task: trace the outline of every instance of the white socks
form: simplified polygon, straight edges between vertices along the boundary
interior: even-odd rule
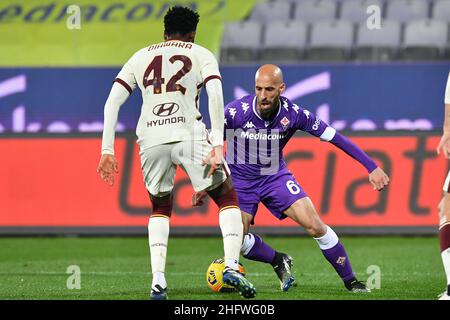
[[[447,285],[450,285],[450,248],[448,248],[441,252],[441,255],[444,267],[447,280]]]
[[[164,272],[155,272],[154,274],[153,272],[152,288],[155,288],[156,285],[160,285],[161,287],[161,288],[165,289],[167,288],[167,284],[165,278]]]
[[[325,250],[333,248],[338,243],[339,239],[335,232],[328,226],[327,225],[327,229],[326,234],[321,237],[317,238],[314,238],[317,242],[321,250]]]
[[[244,256],[248,254],[253,247],[255,243],[255,238],[252,233],[248,233],[248,234],[244,236],[244,239],[241,248],[241,252],[243,255]]]
[[[243,225],[242,221],[241,212],[239,208],[234,207],[230,207],[222,210],[219,214],[219,224],[222,232],[224,247],[225,267],[229,267],[235,270],[238,270],[239,266],[238,264],[240,252],[241,247],[243,238]]]
[[[153,275],[152,288],[158,284],[163,288],[167,288],[167,284],[164,275],[166,261],[167,249],[170,225],[169,224],[169,218],[164,216],[153,216],[149,218],[148,229],[148,235],[150,251],[151,261],[151,266]]]
[[[440,246],[441,252],[441,256],[446,276],[447,282],[447,286],[450,286],[450,221],[447,220],[440,226],[439,231]]]

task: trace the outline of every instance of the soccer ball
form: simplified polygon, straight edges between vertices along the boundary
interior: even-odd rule
[[[217,258],[210,264],[207,270],[206,275],[206,280],[209,287],[215,292],[230,292],[234,291],[234,288],[228,285],[223,282],[222,273],[225,267],[225,262],[223,258]],[[243,265],[239,262],[239,270],[245,277],[245,269]]]

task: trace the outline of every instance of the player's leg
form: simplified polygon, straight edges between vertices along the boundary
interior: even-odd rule
[[[253,224],[254,218],[258,209],[258,205],[262,198],[261,185],[264,187],[267,182],[259,180],[254,182],[250,181],[241,181],[233,178],[242,214],[242,218],[244,225],[244,240],[241,248],[241,252],[245,258],[252,260],[271,264],[280,282],[281,291],[288,291],[290,287],[294,284],[295,280],[292,274],[292,259],[288,254],[276,251],[266,243],[264,241],[261,236],[249,232],[250,225]]]
[[[238,271],[238,265],[239,255],[243,234],[243,225],[240,210],[237,201],[237,197],[230,178],[227,178],[226,180],[216,185],[211,186],[205,190],[210,197],[215,202],[219,209],[219,224],[223,235],[225,259],[225,266]]]
[[[275,250],[266,244],[261,237],[253,233],[249,233],[250,225],[252,224],[257,211],[260,200],[258,193],[258,183],[246,182],[234,179],[233,182],[237,193],[239,205],[241,210],[244,234],[241,250],[242,255],[246,258],[252,260],[267,263],[271,263],[276,255]]]
[[[343,245],[334,231],[321,220],[314,206],[309,197],[305,197],[294,202],[289,208],[284,211],[283,213],[305,228],[309,235],[313,237],[317,242],[326,260],[331,264],[342,280],[346,288],[352,292],[371,292],[365,285],[358,281],[352,269],[350,261],[346,251]]]
[[[250,260],[252,260],[267,263],[272,263],[276,254],[275,250],[265,243],[259,235],[252,233],[248,233],[250,226],[251,222],[254,216],[243,211],[242,212],[242,218],[244,226],[244,237],[243,242],[241,248],[241,252],[244,257]]]
[[[160,300],[167,299],[167,283],[165,277],[165,270],[170,224],[169,222],[172,209],[172,195],[171,193],[163,195],[161,193],[155,196],[150,194],[150,197],[153,209],[148,224],[148,236],[151,260],[152,275],[151,298],[154,300]]]
[[[309,235],[315,238],[324,256],[334,268],[344,282],[347,289],[351,291],[368,291],[363,284],[357,281],[353,272],[346,252],[342,244],[334,231],[328,226],[323,223],[309,198],[306,193],[300,186],[293,175],[286,169],[268,178],[261,191],[264,205],[270,210],[273,215],[280,219],[284,219],[288,216],[306,229]]]
[[[272,263],[277,254],[276,251],[264,242],[261,237],[253,233],[249,233],[250,225],[253,224],[254,218],[256,214],[260,200],[260,197],[258,193],[258,182],[244,181],[233,179],[233,182],[237,193],[239,205],[241,210],[244,231],[244,235],[241,250],[242,255],[246,258],[252,260],[267,263]]]
[[[148,224],[148,235],[151,263],[152,274],[151,299],[156,300],[160,300],[167,299],[167,283],[165,277],[165,271],[168,241],[170,227],[169,222],[172,210],[172,191],[176,167],[171,161],[171,150],[174,144],[165,144],[150,148],[141,152],[141,162],[144,181],[149,194],[152,206],[152,210]]]
[[[225,258],[225,268],[223,274],[223,281],[229,285],[234,287],[246,298],[253,298],[256,294],[256,289],[243,275],[239,273],[239,258],[240,250],[243,238],[243,226],[240,209],[238,206],[237,196],[229,176],[225,181],[218,186],[212,186],[209,190],[207,187],[206,191],[219,208],[219,220],[223,238]]]
[[[252,284],[239,272],[239,260],[240,250],[243,238],[243,226],[241,214],[235,189],[231,180],[226,171],[226,165],[221,166],[212,176],[207,177],[207,173],[210,168],[202,165],[202,161],[211,149],[211,146],[205,141],[184,141],[179,143],[179,149],[172,153],[172,158],[175,163],[179,163],[189,176],[194,189],[197,192],[204,189],[219,208],[219,223],[223,238],[225,263],[225,268],[223,276],[224,282],[234,287],[246,298],[253,298],[256,294],[256,290]]]
[[[288,291],[290,287],[295,283],[295,279],[292,275],[292,259],[288,254],[276,251],[263,240],[262,237],[254,233],[250,233],[249,229],[254,216],[248,213],[242,211],[242,218],[244,225],[244,238],[241,250],[242,255],[247,259],[260,262],[271,264],[280,282],[281,291]]]
[[[276,251],[266,243],[264,241],[261,236],[249,232],[250,225],[253,224],[254,218],[256,214],[260,200],[259,189],[260,181],[241,181],[233,178],[233,182],[238,196],[239,205],[241,210],[244,229],[244,235],[240,253],[247,259],[271,264],[280,282],[281,290],[286,291],[294,284],[295,280],[291,273],[292,263],[292,258],[288,255],[284,253]]]
[[[447,289],[440,297],[440,299],[445,300],[450,300],[450,192],[450,171],[444,183],[443,189],[444,193],[443,197],[438,207],[439,211],[439,235],[441,256],[447,280]]]

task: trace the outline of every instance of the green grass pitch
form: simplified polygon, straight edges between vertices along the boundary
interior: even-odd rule
[[[143,238],[0,238],[0,299],[148,299],[151,279],[149,253],[147,239]],[[362,281],[370,277],[366,272],[369,265],[379,266],[381,273],[381,287],[366,295],[348,293],[332,268],[323,257],[314,240],[306,237],[264,237],[267,242],[280,251],[289,253],[294,259],[294,268],[298,285],[287,292],[281,292],[277,278],[270,265],[242,259],[248,277],[258,289],[257,299],[430,299],[435,300],[445,287],[445,277],[441,261],[437,237],[342,237],[354,270]],[[171,238],[169,242],[166,275],[169,287],[169,299],[197,299],[218,300],[242,299],[237,293],[215,294],[207,287],[205,272],[210,262],[223,253],[221,238],[211,238]],[[81,272],[81,289],[68,290],[66,284],[69,276],[66,272],[69,265],[79,265]]]

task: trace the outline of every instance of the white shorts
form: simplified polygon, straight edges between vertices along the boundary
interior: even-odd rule
[[[140,152],[142,171],[145,185],[150,194],[154,196],[162,196],[172,191],[174,184],[176,169],[178,165],[186,172],[190,179],[193,187],[196,192],[207,189],[210,187],[220,184],[227,179],[227,174],[225,170],[228,170],[226,164],[219,167],[211,177],[206,177],[210,167],[209,165],[202,166],[202,161],[213,148],[206,140],[199,140],[197,141],[181,141],[154,146],[146,149]]]
[[[450,182],[450,170],[445,180],[443,187],[443,191],[446,192],[450,192],[449,188]]]

